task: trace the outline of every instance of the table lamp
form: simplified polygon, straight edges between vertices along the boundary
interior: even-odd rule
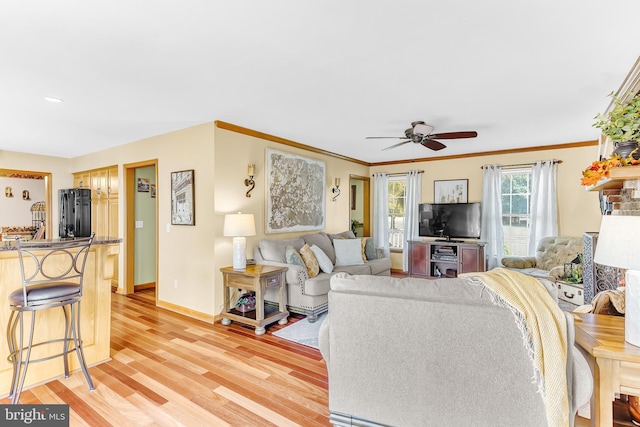
[[[594,262],[599,264],[626,269],[625,278],[626,283],[625,292],[625,340],[629,343],[640,347],[640,239],[638,235],[640,228],[640,216],[607,215],[602,217],[601,228],[598,236]]]
[[[246,240],[245,236],[252,236],[256,235],[255,223],[253,214],[243,214],[239,212],[236,214],[227,214],[225,215],[223,235],[229,237],[233,237],[233,269],[238,270],[246,269],[246,255],[245,250],[246,244]]]

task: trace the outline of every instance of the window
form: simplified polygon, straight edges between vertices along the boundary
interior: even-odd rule
[[[502,219],[504,238],[504,249],[505,255],[516,256],[527,256],[529,243],[530,204],[531,196],[531,168],[503,170],[501,182],[502,212]]]
[[[388,186],[389,199],[388,203],[389,211],[389,243],[390,249],[403,249],[404,231],[405,204],[406,194],[406,177],[402,176],[400,177],[390,177]]]

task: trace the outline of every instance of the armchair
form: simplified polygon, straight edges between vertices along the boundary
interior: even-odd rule
[[[537,247],[535,257],[522,257],[510,256],[504,257],[501,261],[503,266],[537,278],[544,278],[550,280],[555,281],[563,277],[564,273],[564,264],[572,261],[579,254],[583,253],[583,237],[576,237],[550,236],[540,240]]]

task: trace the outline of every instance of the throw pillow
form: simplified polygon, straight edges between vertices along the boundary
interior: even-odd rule
[[[348,230],[343,232],[335,234],[328,234],[326,235],[330,238],[333,243],[334,240],[343,239],[352,239],[356,238],[356,237],[352,230]]]
[[[376,251],[374,239],[373,237],[367,237],[366,240],[365,249],[365,253],[367,260],[373,260],[378,258]]]
[[[305,243],[309,244],[310,247],[314,245],[318,246],[329,258],[332,264],[335,263],[335,253],[332,242],[326,233],[322,232],[318,232],[301,236]]]
[[[333,264],[329,258],[321,248],[316,245],[311,245],[310,248],[317,260],[320,268],[323,272],[327,273],[331,273],[333,270]]]
[[[291,264],[297,265],[301,266],[306,267],[306,266],[302,258],[297,250],[292,246],[287,246],[285,252],[286,263]]]
[[[368,262],[365,252],[365,247],[367,239],[366,237],[361,239],[361,253],[363,260],[364,264]]]
[[[336,254],[336,266],[359,265],[364,264],[362,257],[361,238],[355,239],[334,239],[333,241]]]
[[[308,272],[309,277],[312,278],[317,276],[319,272],[319,265],[317,260],[315,256],[311,250],[308,244],[305,244],[300,250],[301,255]]]

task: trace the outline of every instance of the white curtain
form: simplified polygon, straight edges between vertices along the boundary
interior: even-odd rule
[[[539,241],[544,237],[557,235],[558,231],[557,214],[557,195],[556,191],[557,169],[557,162],[553,161],[537,161],[532,167],[532,172],[531,217],[531,224],[529,232],[529,255],[534,256]]]
[[[483,169],[482,202],[481,241],[486,242],[485,251],[485,255],[487,259],[487,269],[489,270],[501,266],[501,261],[504,256],[504,237],[502,221],[502,208],[501,189],[502,167],[499,165],[484,165]]]
[[[388,204],[388,190],[389,176],[385,173],[374,173],[374,195],[373,230],[373,235],[375,247],[383,250],[384,256],[390,256],[389,243],[389,224],[388,219],[389,215]]]
[[[409,271],[409,246],[408,241],[414,240],[418,240],[419,216],[419,204],[421,201],[421,172],[413,170],[409,172],[406,179],[404,231],[403,258],[403,271]]]

